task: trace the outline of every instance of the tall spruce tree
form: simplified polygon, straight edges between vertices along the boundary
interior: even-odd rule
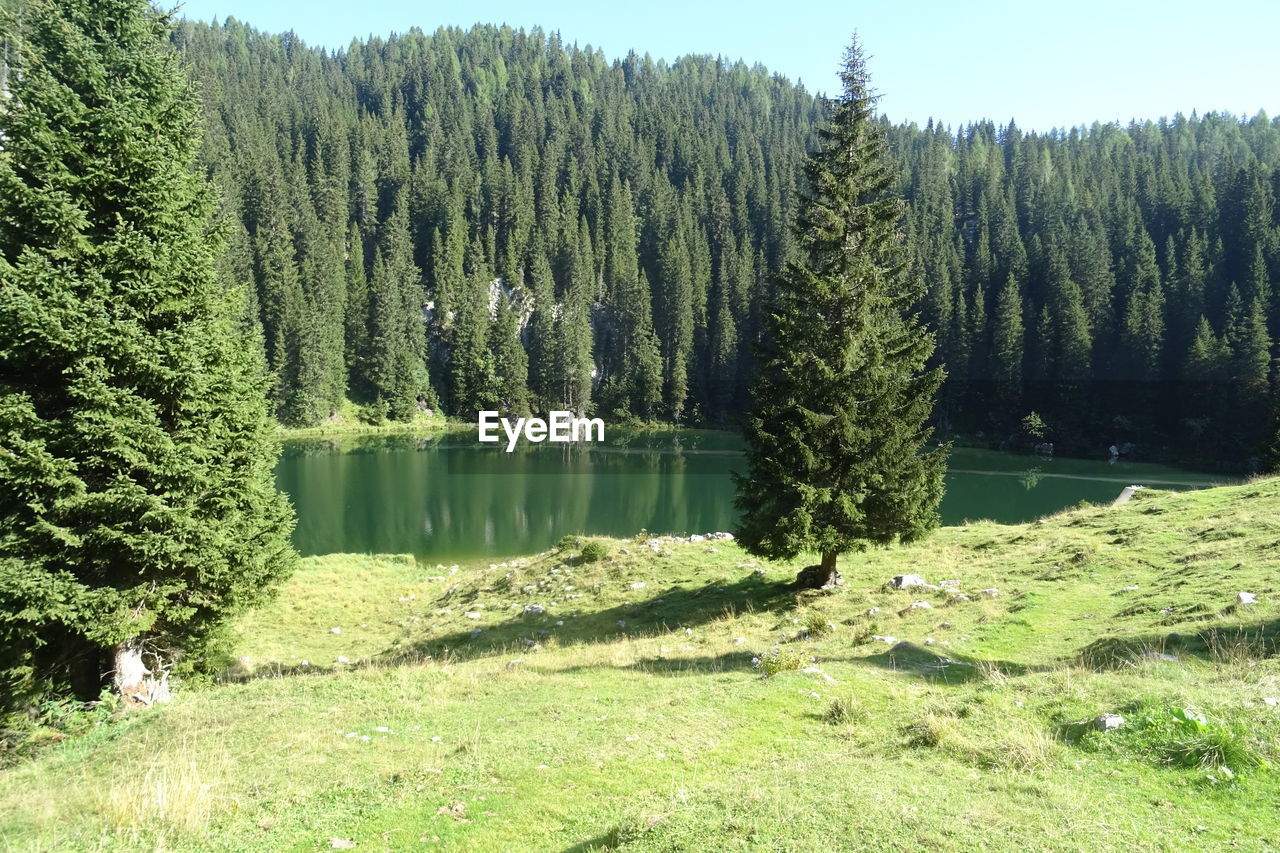
[[[843,96],[832,105],[831,122],[820,131],[820,145],[805,164],[808,189],[798,220],[798,242],[804,258],[788,263],[779,277],[746,430],[748,474],[737,478],[741,541],[754,555],[785,560],[803,553],[820,553],[820,565],[801,571],[798,584],[820,586],[838,582],[837,557],[843,553],[920,538],[937,525],[947,451],[942,447],[924,450],[933,430],[926,425],[943,372],[924,368],[934,346],[933,336],[908,313],[922,291],[910,277],[899,227],[903,203],[890,192],[896,178],[888,160],[886,139],[872,112],[875,102],[860,44],[855,35],[842,67]]]
[[[170,21],[142,0],[30,0],[16,31],[7,19],[11,92],[0,112],[0,689],[10,701],[63,690],[95,698],[113,670],[122,693],[162,687],[161,667],[193,656],[225,617],[261,599],[293,563],[291,509],[272,483],[275,455],[259,346],[245,336],[240,292],[223,289],[214,276],[215,241],[209,227],[215,199],[207,182],[190,169],[200,138],[199,106],[174,52],[164,44]]]

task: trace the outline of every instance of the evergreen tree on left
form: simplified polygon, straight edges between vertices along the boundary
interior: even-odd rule
[[[220,286],[213,271],[220,231],[211,222],[216,199],[207,181],[191,169],[201,132],[199,104],[175,53],[165,45],[170,20],[143,0],[30,0],[4,19],[8,93],[0,103],[0,701],[13,708],[42,695],[69,694],[90,698],[146,665],[154,678],[170,667],[198,669],[225,618],[262,599],[293,566],[291,507],[272,482],[276,450],[267,409],[262,350],[242,318],[244,294]]]

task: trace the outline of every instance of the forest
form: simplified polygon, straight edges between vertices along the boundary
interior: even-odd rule
[[[225,283],[245,286],[244,320],[262,343],[275,414],[286,425],[321,424],[350,398],[371,423],[432,409],[470,420],[482,408],[521,413],[566,409],[607,418],[732,427],[739,425],[778,269],[797,252],[791,226],[803,186],[800,167],[830,104],[762,67],[697,55],[667,63],[634,53],[616,61],[550,33],[488,26],[375,38],[332,53],[228,19],[224,24],[181,23],[171,37],[201,87],[206,119],[200,162],[221,191],[221,221],[230,243],[218,270]],[[947,371],[935,414],[938,428],[1001,445],[1044,439],[1069,452],[1104,453],[1110,444],[1134,443],[1139,454],[1253,468],[1276,432],[1272,343],[1280,334],[1280,119],[1212,114],[1036,133],[983,120],[958,128],[882,122],[899,179],[910,268],[926,294],[916,310],[938,339],[933,360]]]

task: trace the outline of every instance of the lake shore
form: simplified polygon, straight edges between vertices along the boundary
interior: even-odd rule
[[[422,838],[432,850],[703,850],[707,837],[724,841],[717,849],[811,850],[850,838],[840,849],[951,849],[1267,849],[1280,841],[1273,805],[1280,793],[1278,727],[1274,540],[1280,536],[1280,478],[1187,493],[1144,491],[1123,507],[1080,507],[1032,524],[979,523],[944,528],[920,543],[841,557],[844,584],[831,592],[795,591],[790,582],[805,560],[771,563],[748,555],[736,542],[593,538],[517,558],[422,565],[410,557],[335,554],[307,559],[274,599],[236,621],[230,667],[215,686],[186,685],[165,706],[115,717],[104,711],[61,744],[54,729],[33,755],[0,771],[0,835],[15,849],[379,849]],[[932,586],[895,589],[890,579],[911,574]],[[1238,591],[1257,593],[1256,605],[1236,605]]]

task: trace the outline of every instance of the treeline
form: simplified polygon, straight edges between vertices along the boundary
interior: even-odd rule
[[[205,89],[208,120],[203,160],[223,190],[233,233],[223,270],[231,282],[252,282],[250,314],[261,329],[280,419],[292,424],[324,420],[349,395],[375,417],[404,418],[427,406],[470,417],[478,409],[591,411],[611,416],[722,424],[741,408],[765,281],[787,252],[799,164],[820,110],[813,97],[760,69],[691,57],[668,66],[635,56],[611,64],[599,53],[562,45],[558,36],[482,27],[355,43],[337,56],[304,47],[291,36],[266,36],[233,21],[221,26],[185,25],[175,37]]]
[[[578,411],[715,426],[738,422],[774,271],[791,254],[800,165],[826,108],[821,101],[762,68],[691,56],[669,65],[634,55],[613,62],[544,33],[485,27],[374,39],[331,54],[232,22],[181,26],[174,38],[204,87],[207,121],[202,161],[222,188],[232,240],[222,266],[227,281],[250,283],[247,316],[260,328],[279,418],[291,424],[319,423],[350,397],[372,418],[405,418],[424,407],[469,417],[478,409]],[[1052,440],[1081,449],[1120,442],[1240,460],[1258,451],[1272,418],[1272,342],[1280,333],[1280,123],[1211,114],[1206,117],[1038,134],[982,122],[959,130],[883,125],[900,170],[914,272],[928,283],[921,315],[938,333],[937,357],[949,371],[936,417],[944,428],[1008,436],[1029,411],[1043,415]]]

